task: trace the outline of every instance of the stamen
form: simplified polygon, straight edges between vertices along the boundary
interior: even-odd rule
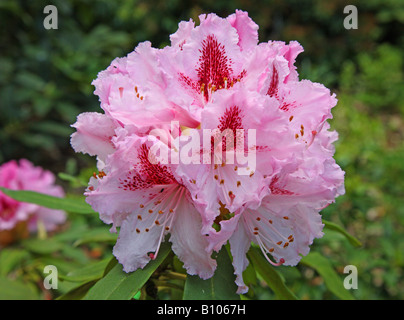
[[[271,260],[267,255],[267,251],[269,253],[274,251],[273,248],[272,248],[268,250],[262,242],[260,238],[258,237],[256,237],[260,246],[260,248],[267,261],[271,263],[274,266],[278,266],[282,265],[285,261],[282,257],[279,261],[279,262],[276,263]]]

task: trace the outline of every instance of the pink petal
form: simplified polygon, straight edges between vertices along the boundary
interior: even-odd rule
[[[235,13],[227,17],[227,19],[234,28],[236,29],[239,36],[239,40],[238,44],[242,50],[247,50],[245,51],[253,50],[257,46],[258,40],[258,25],[248,16],[248,12],[242,11],[237,9]]]
[[[135,214],[130,214],[122,223],[117,242],[113,250],[114,255],[123,266],[123,270],[126,272],[131,272],[143,267],[151,260],[149,253],[154,252],[161,242],[160,236],[164,231],[162,226],[155,226],[151,228],[155,222],[146,218],[139,220]],[[147,227],[149,231],[144,231]]]
[[[191,202],[187,195],[183,199],[176,212],[175,219],[172,226],[170,242],[172,242],[172,248],[174,252],[183,263],[184,261],[184,267],[187,271],[188,274],[194,275],[196,274],[203,279],[207,279],[213,276],[216,266],[216,261],[210,257],[212,252],[207,250],[208,243],[206,239],[207,237],[201,232],[202,227],[201,218],[199,213]]]
[[[244,294],[248,292],[248,286],[246,286],[243,280],[242,273],[248,267],[249,262],[246,255],[251,245],[251,241],[245,229],[244,225],[241,221],[237,227],[233,234],[229,239],[230,247],[233,259],[234,273],[236,276],[236,283],[238,287],[237,294]]]
[[[107,116],[100,113],[91,112],[87,113],[82,113],[78,116],[77,121],[72,127],[76,128],[77,132],[73,133],[71,137],[71,144],[76,152],[80,152],[87,153],[93,156],[96,155],[105,160],[108,155],[114,152],[114,146],[110,139],[116,134],[114,130],[116,126],[113,120]]]

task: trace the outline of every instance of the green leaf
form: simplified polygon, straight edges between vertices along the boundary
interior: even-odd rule
[[[317,271],[324,280],[325,284],[329,290],[333,293],[339,298],[345,300],[353,300],[354,298],[347,289],[345,289],[343,285],[343,281],[338,275],[332,266],[329,260],[317,252],[311,252],[310,254],[302,258],[300,263],[310,267]]]
[[[75,282],[88,282],[93,280],[97,280],[103,277],[105,269],[111,259],[109,258],[98,262],[90,264],[87,266],[82,267],[70,272],[66,275],[59,275],[59,278],[66,281]]]
[[[336,231],[340,233],[346,237],[351,244],[355,247],[361,247],[362,245],[362,243],[356,238],[350,234],[342,227],[334,223],[323,219],[323,222],[325,226],[325,228]]]
[[[86,187],[89,184],[85,181],[84,181],[78,177],[73,176],[63,172],[60,172],[58,175],[58,177],[62,180],[67,181],[72,183],[76,186]]]
[[[260,274],[267,284],[276,295],[278,299],[285,300],[296,300],[298,299],[295,295],[286,285],[282,277],[268,261],[263,257],[261,252],[255,247],[251,247],[247,254],[249,259],[254,266],[256,271]]]
[[[34,300],[39,299],[39,297],[33,286],[29,285],[17,280],[11,280],[4,277],[0,277],[0,300]]]
[[[122,265],[118,264],[109,271],[107,275],[96,283],[90,290],[85,298],[87,300],[129,300],[139,291],[158,267],[165,259],[171,251],[170,244],[166,242],[161,244],[159,252],[156,259],[149,262],[143,269],[139,269],[131,273],[125,273],[122,269]]]
[[[94,286],[97,281],[91,281],[80,284],[57,298],[56,300],[80,300],[85,297],[89,290]]]
[[[20,266],[23,260],[27,259],[30,255],[27,251],[19,249],[9,249],[5,248],[0,251],[0,276],[5,276],[17,266]]]
[[[196,275],[188,275],[185,283],[183,299],[186,300],[236,300],[240,299],[240,295],[236,294],[237,288],[235,281],[234,269],[229,256],[225,247],[223,247],[217,257],[217,267],[214,275],[212,278],[205,280]]]
[[[93,242],[96,243],[104,242],[111,243],[116,243],[118,235],[110,232],[108,228],[106,227],[99,227],[101,228],[96,228],[87,232],[81,238],[74,242],[73,246],[78,246],[84,244]]]
[[[117,259],[114,257],[112,257],[106,266],[104,270],[102,278],[103,277],[105,277],[118,263]]]
[[[22,242],[22,246],[23,244],[24,248],[31,252],[43,255],[51,254],[58,251],[62,250],[65,245],[62,243],[54,240],[54,239],[49,238],[47,239],[27,239],[23,241]]]
[[[67,260],[63,257],[64,258],[57,258],[52,256],[48,256],[44,255],[37,258],[37,259],[33,260],[33,264],[37,265],[37,269],[42,275],[44,267],[48,265],[53,265],[58,268],[58,272],[65,274],[80,267],[80,264],[75,261],[71,260]]]
[[[53,209],[63,210],[75,213],[79,213],[86,214],[95,213],[92,209],[90,205],[86,203],[83,199],[78,199],[60,198],[32,191],[22,190],[12,190],[1,187],[0,188],[1,191],[8,196],[18,201],[32,203],[48,208]]]

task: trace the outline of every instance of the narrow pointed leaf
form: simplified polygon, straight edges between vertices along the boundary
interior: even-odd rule
[[[18,280],[11,280],[4,277],[0,277],[0,300],[35,300],[39,299],[39,296],[32,285],[27,284]]]
[[[167,257],[171,250],[169,243],[162,243],[156,259],[149,262],[143,269],[139,269],[131,273],[125,273],[122,269],[122,264],[117,264],[108,272],[106,276],[97,282],[89,291],[85,298],[87,300],[129,300],[138,292],[151,276],[158,267],[165,259]]]
[[[101,261],[93,263],[68,273],[67,275],[59,275],[60,279],[71,282],[88,282],[92,280],[96,280],[102,278],[106,267],[110,261],[110,257]]]
[[[28,259],[30,255],[27,251],[20,249],[15,249],[13,248],[9,249],[5,248],[0,250],[0,276],[5,276],[16,267],[21,267],[22,264],[24,260]]]
[[[334,223],[323,219],[323,222],[325,226],[325,228],[336,231],[340,233],[346,237],[351,244],[355,247],[361,247],[362,245],[362,243],[356,238],[350,234],[342,227]]]
[[[187,275],[187,279],[185,285],[183,299],[186,300],[237,300],[241,297],[236,293],[237,289],[235,282],[234,270],[231,261],[225,248],[222,248],[218,255],[216,260],[218,265],[214,275],[212,278],[205,280],[196,275]]]
[[[323,279],[327,288],[339,298],[345,300],[353,300],[354,298],[348,290],[344,288],[343,284],[343,280],[336,272],[328,259],[323,256],[317,252],[311,252],[310,254],[302,258],[300,263],[308,266],[316,270]]]
[[[118,235],[114,233],[111,233],[108,228],[104,227],[101,227],[97,228],[92,229],[94,230],[89,230],[86,234],[82,236],[76,241],[72,244],[76,247],[87,243],[99,243],[103,242],[110,243],[116,243]]]
[[[255,269],[261,276],[276,295],[278,299],[285,300],[296,300],[298,299],[295,295],[286,285],[284,281],[278,272],[270,264],[255,247],[251,247],[248,253],[248,257],[254,266]]]
[[[95,279],[94,281],[84,282],[86,283],[79,284],[75,287],[64,294],[58,297],[56,300],[81,300],[88,292],[94,285],[97,281]]]
[[[22,190],[12,190],[1,187],[0,188],[1,191],[8,196],[18,201],[36,204],[47,208],[61,210],[69,211],[69,212],[86,214],[95,213],[92,209],[90,205],[85,202],[84,199],[60,198],[32,191]]]

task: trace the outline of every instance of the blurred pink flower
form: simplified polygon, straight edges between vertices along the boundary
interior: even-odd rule
[[[28,190],[59,197],[64,197],[64,192],[61,187],[54,184],[55,178],[52,173],[35,166],[25,158],[18,161],[12,160],[0,166],[0,186],[14,190]],[[0,191],[0,230],[12,230],[20,221],[27,221],[29,231],[33,232],[37,231],[38,223],[42,223],[47,230],[51,231],[55,229],[57,225],[64,223],[66,219],[66,215],[64,211],[48,209],[35,204],[20,202],[9,197]]]

